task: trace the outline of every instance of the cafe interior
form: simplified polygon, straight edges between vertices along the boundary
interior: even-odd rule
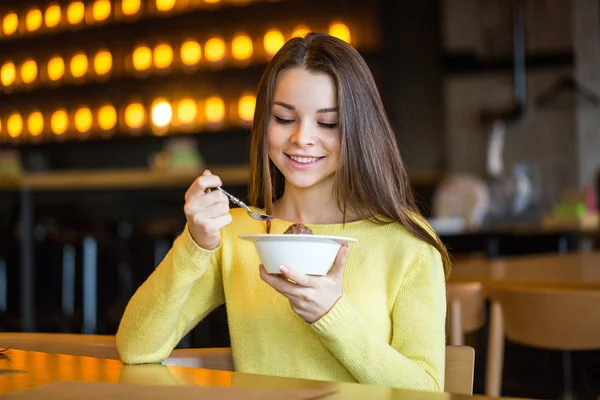
[[[465,396],[552,399],[598,399],[600,390],[600,2],[592,0],[2,0],[0,8],[0,350],[0,397],[24,399],[80,393],[80,397],[195,398],[432,398]],[[161,262],[185,226],[184,194],[206,167],[223,180],[223,188],[245,202],[248,198],[250,136],[258,83],[271,57],[291,38],[313,32],[324,32],[348,42],[364,57],[377,83],[420,209],[451,254],[453,271],[447,281],[446,378],[444,395],[352,383],[338,383],[244,374],[233,367],[226,307],[218,307],[186,335],[161,365],[123,365],[116,348],[115,335],[129,299]]]

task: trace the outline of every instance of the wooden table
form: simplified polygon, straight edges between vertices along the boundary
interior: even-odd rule
[[[529,286],[596,290],[600,290],[600,252],[585,253],[551,254],[528,256],[511,257],[494,260],[478,260],[457,262],[453,267],[452,275],[449,282],[463,282],[474,281],[481,282],[485,287],[492,285]]]
[[[256,375],[216,370],[169,366],[159,364],[141,365],[123,365],[120,361],[94,358],[15,350],[8,350],[8,358],[0,359],[0,370],[14,370],[23,372],[0,374],[0,395],[12,392],[61,381],[124,383],[147,385],[176,386],[205,386],[262,389],[323,389],[336,392],[326,399],[358,399],[381,400],[385,399],[422,400],[435,400],[486,399],[482,396],[453,395],[445,393],[418,392],[350,383],[337,383]]]

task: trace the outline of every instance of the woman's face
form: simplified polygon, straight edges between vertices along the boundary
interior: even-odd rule
[[[276,80],[270,121],[268,122],[267,135],[269,157],[286,179],[286,188],[290,185],[300,189],[322,186],[325,188],[333,186],[334,176],[339,166],[340,146],[339,117],[335,83],[328,74],[310,72],[303,68],[298,67],[281,72]]]

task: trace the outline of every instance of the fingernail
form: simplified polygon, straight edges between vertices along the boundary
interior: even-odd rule
[[[345,255],[348,251],[349,247],[348,245],[345,245],[344,253]]]
[[[284,266],[283,265],[279,267],[280,272],[284,273],[284,274],[288,273],[289,269]]]

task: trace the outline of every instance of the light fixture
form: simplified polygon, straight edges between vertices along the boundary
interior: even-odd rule
[[[33,32],[39,29],[42,25],[43,21],[43,17],[42,13],[40,9],[35,8],[27,12],[25,19],[26,28],[29,32]]]
[[[145,46],[138,46],[134,51],[132,55],[132,60],[134,68],[139,71],[143,71],[148,69],[152,63],[152,52],[149,47]]]
[[[214,124],[222,122],[224,118],[225,110],[223,101],[220,97],[214,96],[207,99],[205,103],[205,115],[207,122]]]
[[[54,112],[51,117],[50,124],[51,131],[58,136],[62,135],[66,132],[68,125],[68,117],[67,113],[63,108]]]
[[[67,11],[67,21],[72,25],[76,25],[80,23],[84,20],[85,14],[85,7],[82,1],[76,1],[68,5]]]
[[[303,25],[299,25],[295,27],[292,34],[292,37],[297,37],[304,38],[310,31],[311,30],[307,27]]]
[[[92,114],[90,109],[86,107],[81,107],[75,112],[74,117],[74,123],[76,130],[80,133],[84,133],[89,132],[92,126],[93,120]]]
[[[176,0],[156,0],[156,7],[158,11],[165,12],[171,10],[175,6],[176,2]]]
[[[110,52],[106,50],[102,50],[97,52],[93,59],[94,70],[97,75],[102,76],[107,74],[111,71],[112,67],[112,56]]]
[[[280,31],[276,30],[269,30],[264,36],[264,46],[265,50],[268,55],[273,56],[285,43],[285,39],[283,35]]]
[[[65,66],[64,61],[61,57],[57,56],[51,59],[48,63],[47,70],[48,68],[48,78],[52,81],[56,81],[60,79],[64,76],[65,70]]]
[[[208,61],[212,62],[216,62],[220,61],[224,58],[225,52],[225,44],[223,39],[215,37],[208,40],[205,45],[205,56]]]
[[[336,22],[331,23],[329,27],[329,35],[336,37],[348,43],[351,43],[351,36],[349,28],[344,24],[336,21]]]
[[[16,77],[16,69],[14,63],[10,62],[5,62],[0,69],[0,81],[4,87],[12,85],[15,81]]]
[[[41,112],[35,111],[30,114],[27,119],[27,130],[32,137],[37,137],[43,132],[44,124],[43,116]]]
[[[36,62],[32,58],[24,62],[21,66],[21,79],[23,83],[28,84],[32,82],[37,78],[38,70]]]
[[[186,40],[182,45],[180,50],[180,54],[181,58],[183,64],[189,66],[197,64],[201,59],[202,56],[200,43],[194,40]]]
[[[151,108],[151,117],[153,128],[153,133],[158,136],[164,135],[168,130],[169,124],[171,123],[173,115],[172,108],[170,104],[167,100],[163,99],[159,99],[154,102]]]
[[[125,110],[125,122],[127,126],[131,129],[138,129],[144,126],[146,118],[146,113],[144,108],[142,104],[138,103],[132,103],[127,106]]]
[[[111,105],[104,105],[99,108],[97,116],[98,118],[98,124],[101,129],[105,131],[111,130],[116,126],[117,120],[117,114],[115,108]]]
[[[13,35],[17,31],[19,22],[17,14],[13,12],[10,12],[4,16],[2,23],[3,32],[7,36]]]
[[[178,103],[177,108],[177,122],[181,125],[187,126],[192,125],[196,121],[197,115],[197,106],[196,101],[191,98],[184,98]]]
[[[52,4],[46,9],[44,18],[46,27],[53,28],[59,25],[62,16],[61,13],[61,7],[57,4]]]
[[[14,139],[20,136],[22,132],[23,128],[23,121],[21,115],[18,113],[14,113],[9,116],[6,122],[6,129],[9,136]]]
[[[245,60],[251,57],[253,53],[253,44],[251,39],[246,35],[241,34],[235,36],[232,42],[232,54],[235,59],[240,60]]]
[[[71,75],[75,78],[81,78],[87,73],[88,69],[88,59],[85,53],[76,53],[72,58],[70,62],[70,69]]]
[[[140,0],[122,0],[121,8],[124,15],[130,16],[135,14],[139,11],[141,7],[141,3]]]
[[[173,52],[172,47],[168,44],[163,43],[156,46],[154,50],[153,56],[154,60],[154,64],[156,68],[163,69],[168,67],[172,65],[173,59]]]
[[[92,16],[93,20],[97,22],[101,22],[105,20],[110,16],[112,8],[110,0],[96,0],[92,6]]]
[[[254,95],[248,94],[243,96],[239,99],[238,106],[238,114],[241,120],[248,122],[252,121],[254,117],[255,107],[256,103],[256,99]]]
[[[165,127],[171,122],[172,118],[172,108],[168,101],[161,99],[156,101],[152,107],[151,116],[153,124],[158,127]]]

